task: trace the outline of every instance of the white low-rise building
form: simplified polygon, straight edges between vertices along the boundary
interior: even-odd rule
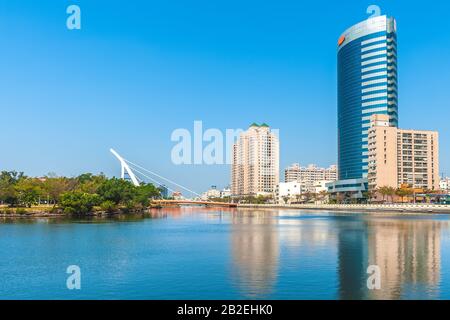
[[[202,200],[206,200],[214,198],[220,198],[221,196],[221,191],[216,188],[218,187],[214,186],[211,186],[211,188],[202,194],[201,198]]]
[[[314,192],[317,194],[324,193],[322,192],[327,192],[328,189],[326,185],[326,184],[334,181],[330,180],[320,180],[322,181],[318,181],[314,182]]]
[[[330,182],[329,180],[316,181],[313,186],[308,183],[300,181],[301,182],[295,181],[280,183],[276,186],[274,197],[277,202],[281,204],[288,204],[296,202],[311,201],[313,200],[317,203],[325,203],[328,199],[327,188],[326,184]]]
[[[295,181],[290,181],[292,182],[288,182],[280,183],[276,186],[274,196],[275,200],[279,203],[290,203],[299,199],[299,196],[307,191],[306,187],[303,183]]]
[[[183,200],[185,199],[181,192],[177,191],[174,191],[172,194],[173,199],[176,200]]]
[[[220,191],[220,197],[223,198],[230,197],[231,195],[231,189],[228,187],[225,188]]]
[[[228,187],[224,188],[221,190],[217,189],[217,187],[215,186],[210,186],[212,187],[201,195],[200,199],[206,201],[212,199],[224,198],[232,196],[231,195],[231,189]]]
[[[450,177],[446,177],[441,179],[439,184],[440,190],[445,191],[448,193],[450,192]]]

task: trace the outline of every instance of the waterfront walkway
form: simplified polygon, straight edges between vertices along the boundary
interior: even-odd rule
[[[239,204],[238,208],[261,208],[284,209],[296,209],[319,210],[342,211],[352,211],[375,212],[394,212],[417,213],[450,213],[450,205],[424,204],[294,204],[290,205],[264,204]]]

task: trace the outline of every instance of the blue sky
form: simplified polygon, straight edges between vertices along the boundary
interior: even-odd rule
[[[345,29],[367,17],[366,8],[372,4],[380,5],[383,14],[394,15],[398,24],[399,108],[400,128],[439,130],[441,171],[450,175],[450,107],[450,24],[447,17],[450,7],[449,1],[434,1],[432,6],[420,1],[298,1],[293,0],[239,1],[234,0],[108,1],[30,1],[0,1],[0,24],[2,44],[0,52],[0,107],[2,118],[0,129],[0,169],[17,169],[31,175],[42,175],[52,171],[62,175],[77,175],[83,172],[104,172],[109,175],[119,175],[119,166],[108,150],[113,147],[129,159],[199,192],[213,184],[221,187],[229,183],[229,167],[225,165],[173,165],[170,156],[174,143],[170,139],[172,131],[178,128],[192,129],[194,120],[202,120],[204,128],[246,128],[251,122],[265,122],[280,130],[281,150],[281,169],[293,162],[326,166],[337,162],[336,113],[336,40]],[[82,15],[82,30],[66,29],[66,7],[72,4],[80,5]]]

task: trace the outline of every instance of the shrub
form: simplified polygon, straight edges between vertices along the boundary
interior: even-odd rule
[[[16,214],[23,215],[27,213],[26,209],[22,208],[17,208],[16,210]]]
[[[49,209],[49,212],[53,214],[58,213],[60,213],[60,209],[56,207],[53,207]]]
[[[107,200],[103,202],[100,205],[101,210],[105,211],[109,213],[116,211],[117,207],[115,203],[113,201]]]

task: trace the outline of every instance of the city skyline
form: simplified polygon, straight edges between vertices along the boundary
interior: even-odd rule
[[[5,72],[2,85],[7,89],[2,100],[2,110],[13,119],[2,126],[2,144],[8,151],[1,159],[2,170],[15,169],[37,177],[53,171],[60,175],[75,175],[88,171],[118,176],[121,168],[108,152],[110,147],[116,148],[128,158],[199,192],[213,184],[223,186],[229,183],[229,165],[200,166],[174,165],[170,162],[170,151],[174,144],[170,139],[170,133],[178,128],[192,129],[194,120],[202,120],[207,128],[246,128],[250,122],[265,122],[280,130],[280,170],[297,161],[325,166],[336,163],[336,68],[335,45],[341,31],[369,16],[364,13],[368,5],[356,1],[343,5],[330,4],[327,11],[309,3],[308,12],[322,12],[323,16],[306,17],[299,12],[307,11],[292,2],[284,2],[267,26],[264,21],[274,4],[256,8],[247,4],[248,10],[255,9],[260,16],[242,17],[232,11],[234,3],[228,4],[226,13],[219,15],[221,5],[189,9],[187,16],[200,18],[201,23],[194,23],[179,14],[186,8],[179,4],[173,10],[160,4],[138,5],[106,6],[79,1],[84,18],[81,31],[65,30],[65,6],[43,1],[37,14],[33,3],[24,1],[20,8],[14,4],[0,3],[3,13],[0,25],[12,31],[4,39],[10,44],[1,55]],[[450,64],[446,58],[450,50],[450,36],[439,28],[440,16],[450,6],[445,3],[437,4],[432,12],[413,4],[407,9],[397,4],[379,1],[382,12],[395,16],[399,24],[399,53],[402,57],[399,67],[401,128],[419,128],[439,131],[441,148],[441,173],[450,174],[448,144],[450,133],[446,130],[447,100],[445,75],[450,69]],[[175,28],[167,30],[161,20],[155,20],[154,13],[140,14],[144,7],[163,12],[163,21],[173,14],[182,20],[177,26],[186,25],[184,33]],[[436,25],[431,35],[415,25],[416,12],[423,12],[423,25]],[[227,15],[235,18],[244,34],[239,36],[236,29],[225,29]],[[304,27],[314,20],[317,36],[309,37],[310,31]],[[211,23],[209,38],[197,29]],[[311,38],[318,50],[304,52],[308,45]],[[106,19],[117,16],[118,12],[123,13],[123,20],[114,22]],[[36,59],[26,60],[31,49]],[[215,22],[206,18],[211,14],[219,20]],[[131,41],[123,40],[137,31]],[[423,117],[424,104],[429,115]],[[270,32],[258,29],[265,25]],[[428,61],[423,66],[415,61]],[[417,37],[425,43],[415,43]],[[279,22],[287,17],[286,23]]]
[[[323,301],[347,312],[346,301],[397,300],[450,300],[450,108],[450,21],[450,0],[430,2],[381,0],[315,1],[277,0],[170,0],[116,0],[16,1],[0,0],[0,22],[3,44],[0,54],[0,111],[3,117],[0,127],[0,274],[0,301],[144,301],[147,313],[165,314],[165,318],[274,317],[304,313],[304,303]]]

